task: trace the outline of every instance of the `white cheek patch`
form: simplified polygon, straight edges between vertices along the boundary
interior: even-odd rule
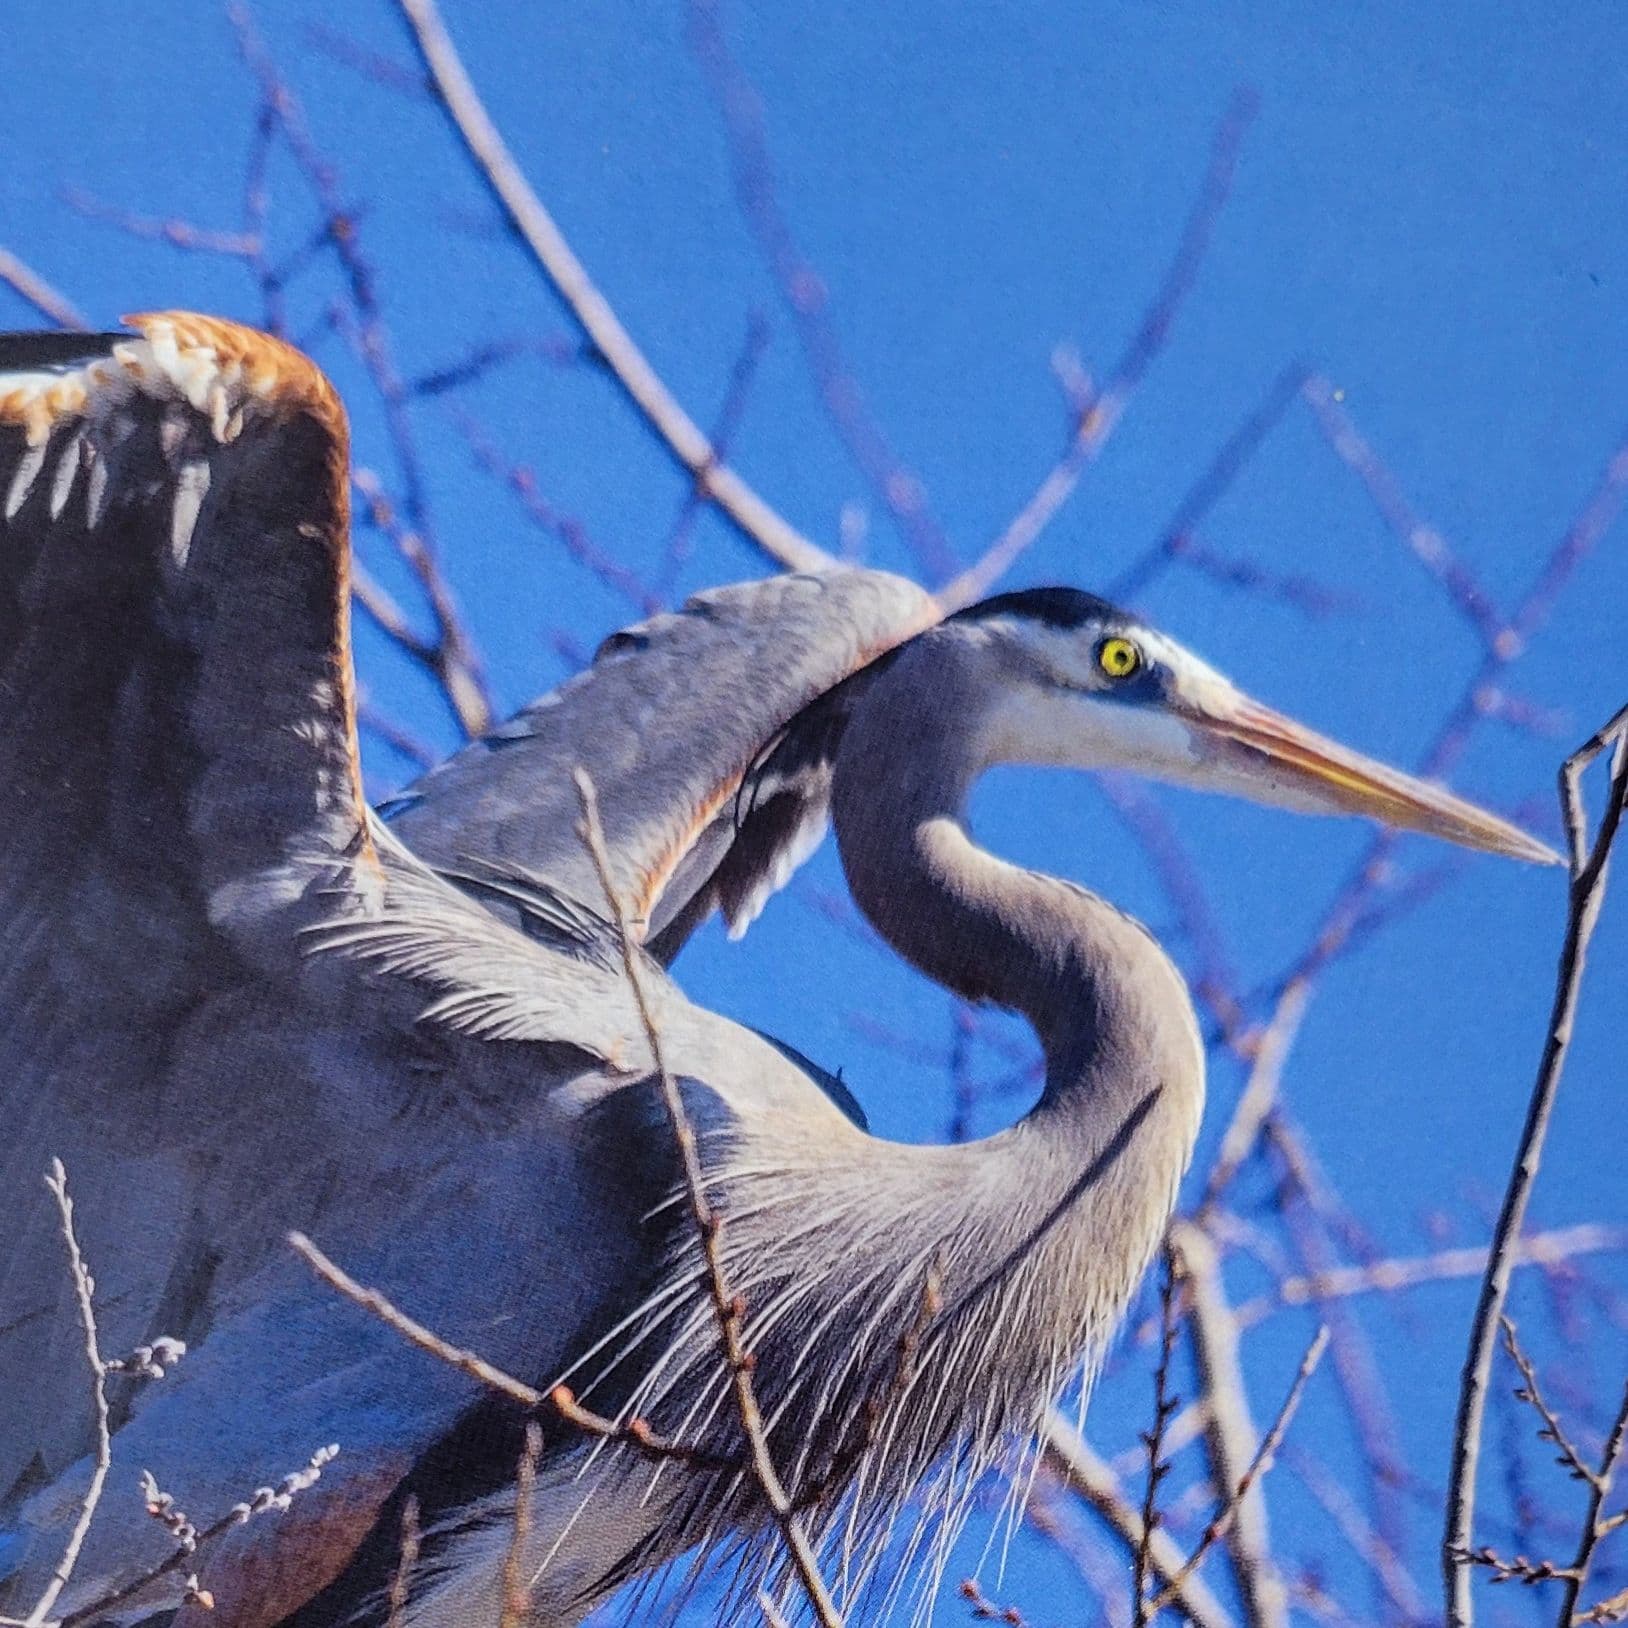
[[[988,763],[1018,761],[1083,769],[1125,769],[1173,783],[1232,789],[1238,777],[1190,717],[1225,716],[1237,707],[1241,693],[1224,674],[1161,633],[1129,623],[1121,635],[1134,643],[1167,687],[1168,702],[1153,689],[1139,691],[1132,681],[1120,692],[1099,669],[1095,652],[1105,627],[1089,624],[1075,630],[1009,622],[1007,635],[1023,646],[1045,677],[1014,685],[994,703],[986,717],[980,746]],[[1286,801],[1296,794],[1290,786],[1273,789],[1269,800]],[[1246,793],[1260,797],[1259,782]]]
[[[1204,765],[1206,757],[1196,746],[1194,733],[1185,722],[1158,707],[1082,695],[1074,697],[1075,729],[1085,754],[1078,766],[1132,768],[1158,777],[1181,778]]]
[[[1131,768],[1157,776],[1181,779],[1203,766],[1205,759],[1196,748],[1193,733],[1183,721],[1154,707],[1121,702],[1075,690],[1043,691],[1026,686],[1005,696],[985,715],[983,752],[986,762],[1022,762],[1082,769]]]

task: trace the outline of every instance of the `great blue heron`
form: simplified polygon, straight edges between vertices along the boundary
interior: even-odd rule
[[[994,762],[1113,766],[1300,809],[1359,813],[1528,861],[1555,857],[1525,832],[1445,792],[1345,750],[1257,704],[1177,644],[1096,598],[1063,588],[1004,595],[940,623],[923,591],[879,572],[840,573],[728,588],[610,639],[592,669],[429,776],[384,823],[362,801],[347,636],[347,435],[336,395],[306,358],[261,334],[202,317],[134,318],[134,335],[16,336],[0,343],[0,1083],[9,1228],[0,1261],[0,1605],[31,1601],[56,1561],[90,1473],[86,1372],[53,1216],[30,1196],[52,1155],[69,1167],[108,1352],[168,1333],[194,1346],[172,1378],[112,1398],[116,1487],[145,1467],[204,1519],[332,1437],[343,1452],[285,1514],[235,1529],[205,1562],[218,1625],[375,1621],[406,1495],[437,1531],[407,1621],[423,1628],[497,1620],[518,1417],[312,1279],[282,1240],[296,1226],[444,1336],[539,1384],[565,1376],[593,1406],[695,1449],[688,1463],[656,1465],[551,1420],[524,1556],[534,1628],[576,1621],[620,1583],[692,1550],[762,1539],[766,1518],[749,1479],[662,1103],[601,896],[577,834],[572,769],[586,765],[600,791],[614,883],[634,919],[656,1021],[701,1141],[778,1468],[809,1526],[859,1587],[907,1498],[923,1490],[950,1519],[1001,1445],[1031,1429],[1061,1376],[1102,1349],[1164,1229],[1200,1123],[1204,1056],[1183,980],[1145,929],[1084,888],[1010,865],[975,845],[961,819],[967,789]],[[819,837],[829,808],[857,903],[898,952],[957,993],[1025,1014],[1046,1050],[1044,1093],[1020,1124],[970,1146],[908,1147],[870,1137],[839,1089],[742,1027],[688,1003],[661,967],[714,907],[740,928]],[[168,1553],[168,1536],[118,1498],[94,1525],[58,1614],[127,1586]],[[106,1620],[132,1624],[174,1605],[172,1581],[121,1603]]]

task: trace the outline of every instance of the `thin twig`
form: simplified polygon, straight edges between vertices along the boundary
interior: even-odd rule
[[[1284,1453],[1285,1461],[1323,1508],[1352,1549],[1380,1585],[1395,1621],[1422,1624],[1428,1616],[1428,1606],[1403,1556],[1377,1526],[1365,1516],[1343,1481],[1311,1454],[1287,1448]]]
[[[1581,1529],[1578,1547],[1563,1594],[1559,1628],[1568,1628],[1573,1621],[1581,1595],[1587,1584],[1599,1543],[1613,1524],[1602,1519],[1604,1504],[1609,1495],[1628,1440],[1628,1384],[1624,1386],[1622,1398],[1602,1450],[1598,1467],[1588,1472],[1590,1494]]]
[[[1188,974],[1194,996],[1206,1009],[1230,1044],[1239,1040],[1245,1026],[1241,998],[1230,955],[1209,893],[1192,859],[1158,801],[1140,783],[1127,776],[1105,772],[1098,785],[1107,802],[1146,853],[1164,894],[1175,912],[1177,926],[1190,947],[1191,965]]]
[[[529,465],[510,462],[472,415],[460,411],[456,419],[480,468],[514,492],[532,524],[557,539],[571,558],[595,576],[606,587],[622,596],[639,616],[649,617],[662,608],[663,596],[644,581],[640,574],[594,540],[585,524],[579,517],[560,510],[544,496],[534,470]]]
[[[360,466],[352,472],[352,488],[362,500],[364,513],[375,529],[390,541],[419,585],[434,622],[434,638],[425,641],[413,632],[404,614],[371,576],[353,569],[353,589],[358,600],[397,644],[430,672],[465,736],[473,739],[488,730],[493,718],[493,703],[483,672],[483,665],[434,552],[420,529],[404,523],[375,471]]]
[[[568,1385],[558,1383],[549,1394],[549,1400],[560,1415],[582,1433],[609,1442],[624,1444],[644,1456],[658,1462],[674,1460],[711,1469],[740,1473],[743,1466],[735,1460],[698,1448],[667,1440],[656,1433],[645,1418],[637,1416],[622,1421],[600,1414],[582,1404]]]
[[[1516,1326],[1510,1318],[1502,1316],[1500,1322],[1505,1348],[1521,1374],[1522,1384],[1515,1392],[1516,1399],[1530,1405],[1540,1418],[1539,1438],[1558,1448],[1558,1462],[1576,1479],[1596,1487],[1595,1471],[1584,1460],[1580,1451],[1565,1431],[1559,1417],[1548,1403],[1542,1391],[1535,1365],[1519,1343]]]
[[[1151,1618],[1147,1587],[1151,1564],[1150,1544],[1154,1533],[1160,1524],[1159,1491],[1170,1470],[1170,1462],[1164,1457],[1166,1429],[1181,1400],[1170,1392],[1170,1373],[1178,1328],[1176,1308],[1176,1264],[1174,1252],[1167,1243],[1162,1252],[1160,1343],[1154,1371],[1154,1415],[1151,1427],[1141,1435],[1146,1453],[1146,1472],[1141,1513],[1142,1531],[1135,1550],[1132,1572],[1132,1597],[1136,1628],[1144,1628]]]
[[[337,29],[321,23],[307,24],[305,32],[311,44],[333,60],[376,84],[394,92],[427,99],[432,89],[423,75],[382,52],[372,50]]]
[[[351,1277],[302,1233],[290,1232],[286,1240],[324,1282],[395,1331],[414,1346],[527,1409],[534,1409],[546,1404],[583,1434],[627,1444],[652,1459],[691,1462],[711,1468],[738,1471],[742,1467],[732,1461],[659,1438],[641,1418],[619,1423],[582,1406],[568,1386],[558,1385],[545,1394],[483,1359],[477,1353],[451,1344],[395,1306],[386,1296]]]
[[[726,459],[741,424],[752,385],[768,346],[771,329],[761,313],[755,310],[750,313],[742,345],[731,368],[723,401],[711,426],[710,438],[717,458]],[[661,600],[669,598],[680,570],[688,561],[693,547],[696,524],[707,503],[706,495],[699,485],[690,484],[662,551],[663,564],[655,585]]]
[[[680,1157],[688,1206],[702,1252],[708,1286],[753,1475],[775,1521],[796,1574],[822,1628],[841,1628],[843,1620],[820,1573],[818,1559],[774,1463],[752,1376],[754,1360],[743,1339],[744,1303],[729,1286],[722,1258],[722,1221],[709,1199],[696,1136],[677,1083],[668,1066],[660,1032],[646,992],[640,953],[614,880],[599,818],[597,798],[590,776],[580,768],[573,773],[583,813],[578,831],[592,858],[608,910],[616,926],[623,965]]]
[[[1294,1379],[1273,1423],[1227,1501],[1209,1522],[1182,1570],[1152,1603],[1154,1613],[1175,1603],[1174,1585],[1196,1570],[1215,1543],[1221,1540],[1239,1517],[1251,1488],[1269,1468],[1297,1409],[1306,1386],[1318,1366],[1328,1342],[1328,1329],[1320,1328],[1303,1357]]]
[[[1486,1570],[1494,1584],[1515,1581],[1527,1586],[1549,1582],[1564,1582],[1568,1580],[1568,1569],[1545,1559],[1533,1559],[1521,1553],[1506,1556],[1487,1545],[1465,1553],[1463,1557],[1468,1563]]]
[[[405,1628],[405,1612],[410,1600],[413,1573],[417,1563],[421,1544],[418,1499],[410,1493],[403,1504],[400,1525],[400,1552],[387,1600],[388,1610],[386,1628]]]
[[[502,1572],[503,1599],[498,1628],[525,1628],[531,1597],[531,1584],[525,1575],[524,1558],[530,1530],[531,1504],[542,1447],[542,1432],[535,1421],[528,1421],[523,1447],[516,1470],[515,1500],[511,1523],[511,1535]]]
[[[190,221],[175,217],[159,219],[103,204],[92,195],[77,188],[69,188],[64,195],[64,201],[71,210],[88,220],[106,223],[128,236],[140,239],[163,242],[181,251],[215,255],[255,263],[264,250],[258,238],[248,234],[201,227]]]
[[[479,380],[501,365],[522,357],[537,357],[559,367],[577,366],[589,361],[589,354],[580,343],[564,335],[549,336],[490,341],[475,346],[460,359],[431,369],[406,380],[404,388],[412,397],[431,397],[449,393]]]
[[[1367,1473],[1367,1494],[1372,1520],[1385,1541],[1400,1554],[1408,1552],[1407,1509],[1394,1490],[1407,1483],[1407,1466],[1399,1440],[1394,1408],[1383,1382],[1372,1339],[1346,1303],[1320,1299],[1313,1302],[1330,1331],[1330,1357],[1337,1397],[1349,1418]],[[1372,1243],[1336,1198],[1304,1142],[1279,1109],[1269,1116],[1265,1126],[1266,1146],[1279,1173],[1280,1214],[1302,1272],[1313,1280],[1332,1268],[1334,1248],[1341,1247],[1363,1260],[1378,1259]]]
[[[432,0],[396,0],[442,108],[469,157],[515,233],[603,359],[612,377],[671,455],[746,538],[778,565],[793,570],[817,570],[831,566],[832,557],[795,529],[717,455],[716,449],[668,390],[591,279],[512,156],[470,80]]]
[[[967,1601],[973,1620],[1006,1624],[1010,1628],[1027,1628],[1027,1620],[1015,1606],[1003,1606],[987,1596],[977,1579],[968,1576],[959,1584],[958,1593]]]
[[[1337,393],[1325,378],[1307,378],[1301,393],[1329,447],[1358,477],[1386,525],[1445,592],[1453,606],[1490,649],[1507,632],[1504,621],[1486,590],[1437,529],[1423,522],[1415,515],[1398,483],[1370,444],[1361,436]]]
[[[1237,91],[1215,135],[1205,178],[1190,212],[1174,257],[1136,332],[1107,383],[1079,407],[1067,446],[1026,502],[978,560],[939,590],[939,602],[951,612],[979,599],[1033,543],[1066,502],[1120,420],[1127,403],[1166,342],[1174,322],[1191,289],[1231,189],[1242,141],[1256,110],[1256,97],[1251,90]]]
[[[66,1248],[84,1342],[85,1356],[90,1376],[91,1404],[95,1438],[93,1469],[63,1553],[27,1619],[28,1628],[37,1628],[46,1621],[55,1602],[73,1575],[85,1539],[100,1501],[111,1464],[112,1436],[106,1385],[107,1368],[100,1353],[91,1273],[83,1257],[74,1226],[74,1204],[68,1191],[66,1171],[60,1159],[53,1158],[45,1180],[58,1209],[61,1236]]]
[[[1520,1236],[1566,1060],[1578,1008],[1587,950],[1603,904],[1608,862],[1628,796],[1628,711],[1627,707],[1565,761],[1559,776],[1560,803],[1571,846],[1571,875],[1567,919],[1547,1040],[1493,1239],[1464,1364],[1454,1436],[1442,1554],[1447,1616],[1452,1628],[1469,1628],[1473,1621],[1472,1570],[1465,1557],[1473,1547],[1476,1479],[1485,1404],[1496,1340]],[[1592,847],[1586,845],[1581,797],[1581,774],[1609,746],[1612,750],[1610,786]]]
[[[412,1345],[527,1408],[540,1407],[547,1399],[543,1393],[492,1365],[472,1351],[452,1345],[396,1307],[387,1297],[357,1281],[331,1260],[302,1232],[287,1233],[287,1242],[325,1283],[396,1331]]]
[[[1308,374],[1303,363],[1284,368],[1274,379],[1262,399],[1228,437],[1194,483],[1182,497],[1158,541],[1107,585],[1106,596],[1119,603],[1128,602],[1144,591],[1161,570],[1186,554],[1198,525],[1233,485],[1241,471],[1294,401]]]
[[[10,251],[0,247],[0,282],[8,286],[38,313],[61,329],[87,330],[91,325],[72,303],[37,272]]]
[[[1047,1410],[1042,1429],[1047,1465],[1094,1510],[1133,1557],[1145,1539],[1142,1519],[1133,1499],[1127,1495],[1115,1471],[1090,1446],[1056,1406]],[[1173,1602],[1197,1628],[1232,1628],[1233,1619],[1202,1578],[1191,1575],[1177,1579],[1186,1557],[1167,1531],[1158,1528],[1147,1539],[1150,1567],[1173,1591]]]
[[[424,741],[389,714],[380,709],[366,694],[357,697],[357,719],[359,728],[376,736],[393,751],[411,763],[419,773],[426,772],[437,764],[439,755]]]
[[[1593,1606],[1574,1615],[1570,1620],[1574,1628],[1579,1628],[1583,1625],[1616,1623],[1628,1618],[1628,1587],[1598,1602]]]
[[[164,1578],[186,1571],[186,1592],[203,1605],[207,1593],[198,1588],[195,1570],[198,1556],[228,1532],[269,1511],[285,1511],[295,1497],[318,1482],[324,1469],[339,1453],[338,1445],[332,1443],[316,1450],[303,1467],[283,1477],[276,1486],[262,1486],[210,1524],[196,1529],[167,1494],[160,1492],[150,1476],[145,1477],[149,1513],[166,1525],[177,1538],[177,1547],[165,1560],[96,1600],[78,1608],[53,1624],[53,1628],[86,1628],[89,1624],[102,1622],[124,1604],[139,1597]]]

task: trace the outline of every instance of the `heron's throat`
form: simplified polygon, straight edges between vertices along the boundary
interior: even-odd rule
[[[980,720],[982,694],[951,661],[946,672],[888,685],[869,696],[852,723],[837,763],[831,806],[841,857],[856,902],[888,942],[923,973],[968,1001],[997,1005],[1027,1017],[1047,1054],[1048,1094],[1148,1084],[1202,1087],[1202,1052],[1186,984],[1142,925],[1080,886],[1009,863],[975,844],[964,822],[965,802],[978,777],[1001,756]]]
[[[1077,1068],[1083,1029],[1095,1037],[1101,1031],[1100,997],[1121,978],[1121,969],[1095,953],[1097,917],[1112,917],[1115,940],[1129,923],[1101,901],[1057,879],[1019,868],[977,846],[956,813],[919,811],[913,820],[869,820],[857,833],[838,813],[837,829],[844,866],[856,901],[878,931],[921,972],[969,1002],[993,1004],[1027,1017],[1054,1065],[1066,1051]],[[1133,927],[1147,949],[1164,959],[1148,939]]]

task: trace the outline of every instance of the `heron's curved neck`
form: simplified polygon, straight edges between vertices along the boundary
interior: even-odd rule
[[[842,748],[833,789],[833,816],[846,874],[859,907],[893,947],[929,977],[971,1002],[988,1002],[1021,1013],[1032,1024],[1047,1056],[1047,1085],[1041,1108],[1082,1093],[1126,1099],[1150,1091],[1202,1092],[1202,1061],[1185,985],[1161,949],[1140,925],[1084,888],[1006,862],[975,844],[964,823],[964,805],[974,782],[990,765],[1010,755],[998,694],[978,650],[948,637],[914,648],[862,701]]]

